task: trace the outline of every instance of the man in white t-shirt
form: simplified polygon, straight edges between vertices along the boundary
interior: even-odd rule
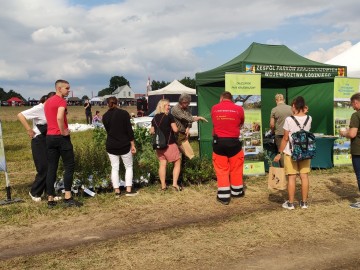
[[[19,120],[25,128],[28,135],[31,139],[31,146],[33,158],[37,173],[36,174],[35,179],[31,187],[29,194],[33,201],[37,202],[41,201],[41,197],[46,189],[46,178],[48,166],[47,158],[46,135],[47,127],[47,123],[44,112],[44,104],[49,97],[55,95],[55,92],[50,92],[49,94],[42,97],[39,104],[29,109],[20,112],[17,116]],[[32,128],[26,120],[33,120],[33,126]],[[57,197],[58,199],[62,197]]]

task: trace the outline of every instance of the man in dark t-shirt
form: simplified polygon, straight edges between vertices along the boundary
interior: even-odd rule
[[[350,139],[351,143],[350,147],[352,164],[354,169],[357,180],[359,190],[360,192],[360,93],[355,93],[351,98],[351,104],[353,108],[356,112],[352,114],[350,121],[349,129],[345,130],[346,131],[341,130],[340,135]],[[350,208],[360,209],[360,202],[350,204]]]
[[[92,117],[91,104],[89,100],[86,100],[84,106],[85,110],[86,120],[87,124],[91,124],[92,122]]]
[[[284,98],[282,94],[276,94],[275,99],[277,106],[275,107],[271,110],[270,123],[270,127],[272,131],[275,135],[275,143],[278,151],[278,149],[280,149],[281,142],[284,134],[284,130],[283,128],[285,120],[287,117],[292,115],[292,107],[286,104],[285,103]],[[284,165],[283,157],[279,160],[279,164],[283,169]]]

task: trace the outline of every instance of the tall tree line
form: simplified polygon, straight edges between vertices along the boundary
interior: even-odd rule
[[[0,87],[0,100],[3,101],[7,101],[9,99],[13,97],[17,97],[23,100],[24,102],[25,100],[22,96],[22,95],[18,93],[13,90],[11,90],[8,92],[4,91],[4,89]]]
[[[119,87],[126,85],[130,86],[130,82],[123,76],[112,76],[110,80],[109,87],[105,88],[98,92],[98,96],[110,95],[111,94]],[[160,81],[152,80],[151,84],[152,90],[152,91],[160,89],[165,87],[171,83],[171,82]],[[179,80],[182,84],[186,86],[191,88],[195,88],[196,86],[196,82],[194,78],[186,77],[182,78],[184,79]]]

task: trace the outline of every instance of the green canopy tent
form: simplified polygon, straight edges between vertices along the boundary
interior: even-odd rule
[[[309,113],[313,118],[312,127],[312,131],[320,133],[329,134],[333,134],[333,89],[335,76],[346,76],[346,66],[341,66],[329,65],[313,61],[303,57],[294,52],[284,45],[268,45],[256,43],[252,43],[244,52],[230,61],[214,69],[196,74],[196,88],[198,96],[198,114],[205,117],[210,121],[207,123],[200,123],[199,127],[200,135],[200,155],[211,157],[212,149],[211,143],[212,139],[212,124],[210,114],[212,106],[219,102],[219,97],[225,88],[225,73],[230,72],[248,72],[261,73],[261,90],[262,132],[269,127],[270,113],[272,108],[276,105],[274,97],[277,93],[282,93],[286,99],[287,103],[291,102],[295,97],[300,95],[304,97],[309,108]]]

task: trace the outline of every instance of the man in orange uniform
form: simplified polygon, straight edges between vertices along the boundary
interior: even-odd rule
[[[240,197],[244,196],[243,181],[243,175],[244,153],[239,139],[240,133],[240,128],[244,122],[244,111],[242,107],[234,104],[232,94],[229,92],[223,92],[220,97],[220,102],[212,107],[211,114],[213,125],[213,153],[212,157],[213,161],[213,165],[216,173],[218,186],[217,199],[219,202],[226,205],[230,203],[230,197]]]

